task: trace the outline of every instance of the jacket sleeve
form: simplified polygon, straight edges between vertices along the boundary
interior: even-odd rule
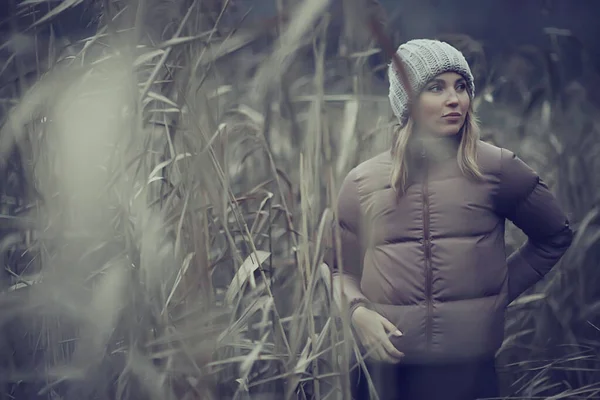
[[[360,289],[360,282],[362,273],[363,250],[360,232],[361,214],[357,185],[354,179],[353,170],[347,176],[341,186],[337,202],[337,216],[332,223],[330,231],[327,237],[327,245],[325,246],[324,261],[332,271],[334,298],[338,306],[347,301],[350,315],[360,305],[368,306],[369,302]],[[341,250],[338,254],[335,235],[339,235]]]
[[[567,250],[572,242],[573,234],[567,217],[558,204],[554,196],[538,174],[513,153],[502,148],[500,182],[498,196],[498,204],[501,215],[510,220],[527,235],[527,239],[523,246],[508,257],[508,299],[510,303],[525,291],[544,277],[556,264]]]

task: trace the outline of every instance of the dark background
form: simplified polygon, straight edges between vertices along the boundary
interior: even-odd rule
[[[543,30],[546,26],[570,30],[588,50],[596,62],[600,65],[600,49],[595,43],[600,34],[600,1],[596,0],[380,0],[381,4],[389,11],[391,31],[400,31],[400,37],[405,40],[417,37],[428,37],[443,33],[465,33],[484,43],[486,52],[497,53],[512,47],[527,44],[542,48],[550,48],[548,37]],[[94,32],[95,9],[91,7],[89,0],[63,13],[53,24],[57,34],[78,37]],[[253,7],[252,17],[257,19],[269,17],[275,12],[274,0],[235,0],[235,4],[242,9]],[[0,0],[0,33],[10,32],[9,16],[11,5],[23,0]],[[52,2],[53,7],[59,2]]]

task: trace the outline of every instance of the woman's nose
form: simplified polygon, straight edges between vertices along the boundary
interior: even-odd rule
[[[458,97],[457,93],[453,90],[450,90],[446,101],[448,105],[454,105],[458,104]]]

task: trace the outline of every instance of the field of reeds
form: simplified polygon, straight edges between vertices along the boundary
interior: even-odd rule
[[[347,321],[332,302],[329,270],[322,262],[324,232],[334,210],[337,190],[348,169],[389,146],[394,121],[387,102],[386,57],[365,20],[367,2],[330,2],[322,0],[274,0],[278,15],[269,19],[248,18],[247,10],[228,0],[99,0],[85,5],[96,14],[97,33],[75,39],[54,36],[51,24],[82,2],[29,0],[12,4],[11,33],[1,43],[0,63],[0,248],[4,267],[0,274],[0,399],[348,399],[349,367],[354,347]],[[506,398],[600,398],[600,244],[599,177],[600,125],[594,82],[600,81],[600,70],[591,63],[588,52],[569,32],[547,28],[551,51],[522,46],[494,59],[487,56],[481,43],[465,35],[442,36],[465,53],[477,78],[476,108],[483,125],[483,139],[513,150],[539,172],[555,192],[577,228],[574,245],[551,274],[507,309],[506,342],[497,356]],[[511,251],[522,243],[523,235],[512,227],[506,236]],[[582,73],[566,80],[564,69],[575,62]]]

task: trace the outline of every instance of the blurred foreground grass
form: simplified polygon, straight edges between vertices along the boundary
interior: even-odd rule
[[[323,233],[341,180],[353,165],[388,147],[393,124],[385,84],[373,71],[378,49],[366,30],[357,27],[364,9],[332,6],[323,0],[276,1],[281,16],[259,24],[246,22],[246,15],[227,1],[164,0],[108,1],[93,3],[100,13],[97,35],[69,44],[58,38],[38,38],[33,32],[14,32],[3,48],[25,47],[2,60],[0,157],[2,176],[1,248],[5,269],[0,288],[0,398],[105,399],[215,399],[348,398],[347,360],[354,347],[345,322],[330,301],[329,270],[320,262]],[[550,28],[547,33],[554,46],[551,53],[524,46],[499,59],[488,60],[480,42],[460,34],[443,37],[465,52],[477,78],[477,108],[484,127],[484,139],[512,149],[534,167],[554,189],[578,229],[575,244],[557,268],[538,288],[514,302],[507,313],[507,339],[499,355],[505,393],[516,398],[596,398],[600,392],[598,259],[600,232],[598,208],[598,108],[584,83],[597,81],[600,74],[581,47],[581,77],[566,82],[562,69],[574,60],[561,58],[561,46],[577,44],[575,38]],[[34,11],[40,27],[78,1],[66,0],[59,4],[28,0],[17,9],[23,15]],[[524,239],[511,228],[507,241],[512,249]]]

